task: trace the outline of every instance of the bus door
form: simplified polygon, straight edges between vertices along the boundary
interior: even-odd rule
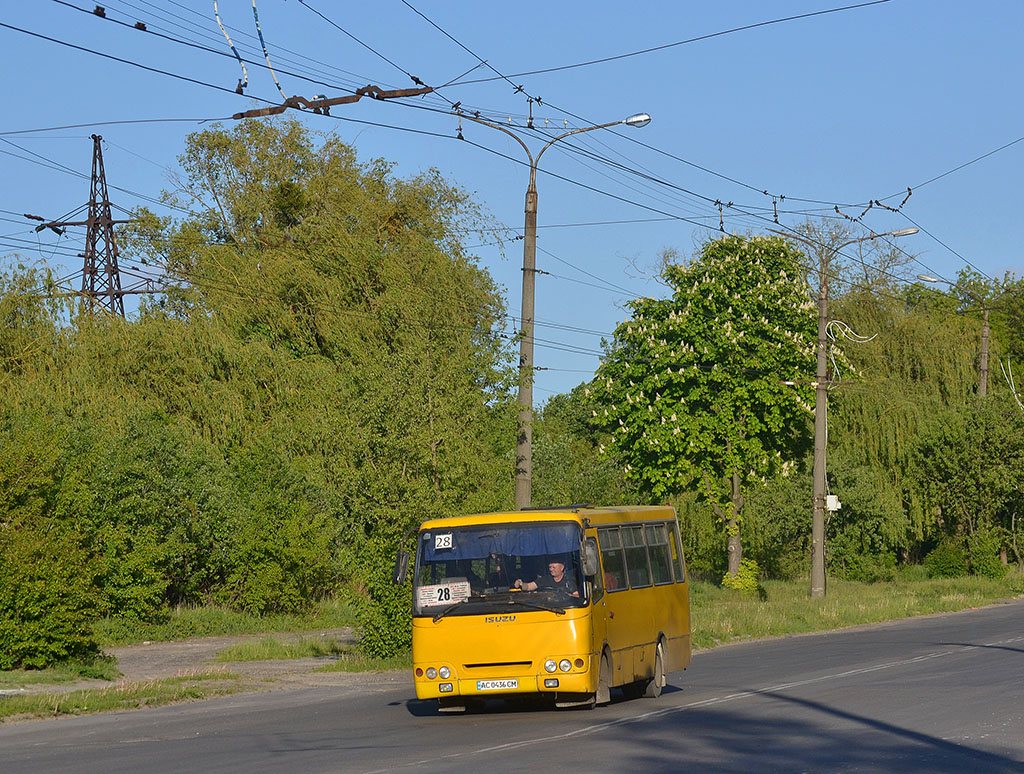
[[[620,685],[633,680],[633,665],[630,600],[628,594],[620,593],[629,589],[629,584],[619,527],[598,528],[598,535],[605,593],[595,607],[595,618],[604,618],[605,636],[612,652],[612,685]],[[595,637],[598,624],[595,619]]]
[[[591,610],[591,651],[595,658],[591,667],[598,670],[604,643],[608,640],[607,633],[606,596],[600,562],[600,553],[598,548],[596,556],[597,561],[594,576],[585,576],[590,578],[590,592],[588,596],[590,600]],[[596,541],[597,534],[595,529],[590,529],[585,536],[588,541]]]

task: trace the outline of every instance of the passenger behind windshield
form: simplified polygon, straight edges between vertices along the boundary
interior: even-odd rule
[[[475,596],[483,593],[485,585],[483,580],[474,572],[472,560],[465,559],[457,561],[457,572],[470,583],[471,593]]]
[[[532,581],[524,581],[518,577],[513,583],[513,587],[524,591],[547,590],[558,591],[568,596],[579,597],[579,591],[576,581],[565,573],[565,563],[553,558],[548,561],[548,573],[544,575],[539,575]]]

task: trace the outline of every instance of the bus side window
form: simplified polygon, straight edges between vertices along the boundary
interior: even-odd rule
[[[643,525],[632,525],[622,527],[623,539],[628,569],[629,584],[631,588],[639,588],[651,586],[651,575],[647,551],[643,534]]]
[[[650,524],[645,527],[649,556],[655,585],[672,583],[673,579],[668,538],[665,524]]]
[[[626,568],[618,527],[598,528],[598,537],[603,568],[604,582],[604,587],[609,593],[628,588],[626,581]]]
[[[673,566],[675,571],[675,578],[676,582],[681,582],[685,581],[685,572],[677,522],[672,522],[670,526],[670,546]]]

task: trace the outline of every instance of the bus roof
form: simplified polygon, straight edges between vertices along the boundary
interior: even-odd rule
[[[671,506],[661,505],[659,506],[619,506],[603,507],[575,506],[531,509],[515,511],[462,515],[448,518],[428,520],[421,525],[420,530],[477,525],[555,521],[576,521],[582,523],[584,518],[594,525],[653,520],[675,519],[676,514]]]

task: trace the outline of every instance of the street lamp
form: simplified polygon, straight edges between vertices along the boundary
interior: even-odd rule
[[[919,233],[916,227],[877,234],[873,233],[866,236],[850,239],[834,246],[794,233],[772,230],[772,232],[807,245],[819,255],[819,270],[817,362],[815,389],[815,436],[814,440],[811,596],[820,598],[826,595],[825,551],[826,472],[825,459],[827,439],[828,378],[827,369],[827,327],[829,319],[828,300],[828,264],[839,251],[850,245],[883,237],[901,237]]]
[[[537,205],[536,173],[538,164],[545,151],[555,143],[569,136],[619,125],[641,128],[652,122],[649,114],[641,113],[617,121],[571,130],[557,136],[547,142],[535,156],[520,137],[501,125],[460,113],[459,117],[500,130],[518,142],[529,158],[530,175],[525,200],[525,213],[522,298],[518,401],[518,423],[515,477],[515,503],[518,510],[531,506],[532,473],[533,363],[534,338],[533,333],[535,297]]]
[[[931,283],[943,283],[963,291],[976,301],[983,312],[983,320],[979,369],[979,386],[978,391],[979,397],[985,398],[987,393],[990,327],[989,320],[989,313],[993,306],[986,303],[982,297],[968,287],[944,280],[925,274],[918,274],[917,278],[923,281]],[[1000,297],[1006,293],[998,295],[996,299]]]

